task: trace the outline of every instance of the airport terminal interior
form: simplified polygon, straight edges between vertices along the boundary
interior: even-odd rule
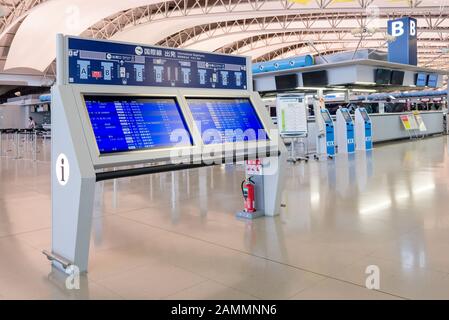
[[[448,99],[449,51],[449,1],[443,0],[125,0],[0,0],[0,277],[0,300],[408,300],[449,299],[449,148]]]

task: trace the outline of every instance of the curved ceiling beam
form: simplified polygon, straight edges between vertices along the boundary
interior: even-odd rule
[[[122,26],[120,31],[112,37],[119,40],[138,41],[145,34],[144,43],[155,43],[162,40],[158,34],[170,35],[182,30],[202,24],[220,21],[229,21],[237,19],[245,19],[258,17],[281,16],[290,15],[294,12],[306,16],[329,14],[340,15],[357,15],[366,14],[366,9],[360,7],[360,3],[355,2],[348,6],[335,2],[330,5],[326,8],[322,9],[317,6],[318,1],[312,1],[306,5],[302,5],[284,0],[262,1],[236,0],[231,2],[219,0],[213,3],[194,0],[195,5],[190,9],[180,12],[162,15],[164,21],[154,21],[158,18],[153,16],[151,19],[142,19],[133,23],[128,27]],[[378,6],[386,12],[390,12],[390,16],[399,16],[413,13],[413,9],[406,6],[401,6],[400,3],[392,3],[389,1],[384,1]],[[433,3],[432,0],[421,0],[421,7],[422,12],[440,14],[440,8]],[[154,30],[160,31],[155,35]]]
[[[5,7],[8,3],[8,7],[9,11],[5,15],[1,17],[0,22],[0,39],[12,28],[19,22],[22,21],[25,16],[35,7],[48,0],[22,0],[15,3],[15,2],[10,3],[9,1],[3,1],[2,6]]]
[[[330,32],[325,34],[289,33],[283,33],[271,35],[248,38],[241,41],[234,46],[229,48],[225,48],[220,52],[228,53],[232,53],[244,55],[252,55],[251,51],[261,48],[265,48],[270,45],[292,43],[304,43],[310,41],[314,43],[323,43],[330,42],[339,43],[348,42],[348,43],[360,41],[360,38],[352,36],[351,34],[346,33],[334,34]],[[443,38],[440,34],[430,33],[425,38],[423,34],[418,42],[418,47],[435,46],[440,47],[440,48],[449,43],[449,36]],[[364,43],[368,43],[377,48],[382,47],[386,47],[386,41],[382,32],[369,37],[365,37],[363,40]],[[258,57],[253,56],[256,60]]]
[[[228,35],[246,32],[254,35],[284,31],[300,31],[305,30],[318,32],[339,30],[348,32],[355,28],[360,27],[360,23],[356,20],[356,17],[339,17],[327,16],[311,19],[297,15],[296,16],[276,17],[272,17],[258,21],[260,19],[252,19],[249,21],[235,21],[221,25],[216,24],[196,27],[192,29],[184,30],[161,41],[159,44],[196,49],[211,47],[210,51],[218,50],[217,43],[228,43],[225,41],[220,40]],[[433,29],[436,32],[449,32],[449,12],[446,17],[437,27],[429,25],[429,21],[438,16],[426,15],[418,19],[419,32],[428,32]],[[383,26],[377,29],[386,32],[387,21],[392,17],[383,17],[375,24]],[[298,19],[294,21],[288,19]]]
[[[43,72],[55,58],[56,51],[55,34],[62,33],[72,35],[79,35],[95,23],[113,14],[127,9],[131,7],[136,7],[150,4],[160,2],[160,0],[133,0],[121,1],[99,0],[92,1],[78,0],[56,0],[44,2],[30,11],[21,25],[12,42],[5,65],[5,69],[20,68],[31,68]],[[36,34],[40,35],[36,40]]]
[[[184,30],[192,28],[201,25],[219,22],[227,22],[239,19],[264,18],[276,16],[288,16],[292,11],[287,9],[275,10],[263,10],[255,11],[242,4],[237,6],[233,11],[205,14],[199,11],[195,13],[193,9],[189,16],[183,16],[169,17],[162,20],[144,23],[135,25],[115,34],[112,38],[119,40],[127,39],[129,41],[138,42],[140,38],[145,43],[164,43],[166,38]],[[302,17],[307,22],[297,21],[288,21],[288,26],[292,27],[296,24],[298,28],[310,28],[317,27],[320,23],[323,28],[328,27],[330,22],[325,20],[321,20],[316,17],[311,17],[306,13],[297,16]],[[389,18],[400,16],[409,10],[399,8],[395,11],[392,11]],[[354,16],[352,25],[348,26],[352,28],[360,26],[360,19]],[[434,8],[431,12],[437,17],[442,14]],[[350,11],[345,14],[360,14],[360,10],[354,10],[353,12]],[[382,23],[386,24],[386,19],[379,21]],[[325,9],[320,15],[328,13]],[[151,32],[158,29],[158,33]]]
[[[306,30],[303,28],[284,29],[280,28],[274,29],[266,30],[239,30],[211,37],[206,40],[199,41],[189,45],[184,45],[180,47],[193,50],[216,51],[226,53],[239,53],[245,51],[244,45],[250,42],[252,46],[256,46],[254,41],[248,41],[249,38],[258,38],[262,43],[270,42],[270,39],[277,37],[278,39],[282,35],[285,39],[297,35],[298,38],[307,39],[324,39],[328,38],[339,39],[346,39],[351,38],[359,41],[359,38],[355,37],[350,33],[351,29],[343,28],[335,28],[331,30],[324,28],[310,28]],[[425,38],[432,38],[437,41],[441,40],[443,34],[449,33],[449,27],[435,30],[420,30],[420,39]],[[380,28],[378,33],[374,33],[382,37],[386,32],[386,28]]]
[[[127,28],[122,31],[115,34],[112,39],[122,40],[125,39],[136,42],[140,39],[149,44],[157,43],[161,41],[165,38],[182,30],[191,28],[199,25],[212,23],[219,21],[221,22],[230,21],[237,19],[245,19],[255,17],[265,17],[275,15],[285,15],[286,10],[282,10],[254,11],[248,8],[238,8],[242,11],[236,11],[204,14],[200,13],[187,16],[167,18],[163,20],[154,21],[150,23],[142,24]],[[158,33],[152,32],[148,32],[151,30],[158,30]]]
[[[256,30],[240,31],[222,35],[188,45],[182,46],[182,48],[197,50],[207,50],[224,52],[226,48],[233,48],[234,44],[243,42],[249,37],[264,38],[266,43],[273,35],[284,34],[293,34],[297,33],[298,37],[311,38],[316,35],[315,32],[323,31],[323,34],[328,31],[324,29],[316,30],[307,30],[311,32],[304,32],[304,28],[296,29],[288,29],[288,32],[284,29]],[[340,29],[331,33],[334,35],[339,32],[349,32],[349,30]],[[231,50],[227,51],[231,53]],[[232,50],[233,52],[238,50]]]
[[[329,1],[311,1],[305,5],[293,3],[287,0],[256,1],[246,0],[217,0],[213,1],[195,0],[133,0],[121,1],[99,0],[94,1],[78,0],[54,0],[45,2],[37,7],[28,14],[18,31],[11,45],[5,68],[31,68],[41,71],[45,70],[55,57],[55,35],[59,33],[79,35],[104,20],[105,27],[113,29],[112,33],[107,33],[109,38],[150,44],[154,44],[168,36],[181,30],[212,22],[291,14],[293,12],[315,15],[332,12],[343,15],[348,14],[363,13],[367,10],[360,6],[368,2],[362,1],[356,1],[349,3],[344,3]],[[380,0],[376,3],[382,12],[389,12],[397,16],[411,14],[417,10],[404,4],[387,0]],[[439,12],[440,8],[431,0],[420,0],[419,7],[421,12]],[[135,10],[142,11],[142,7],[161,4],[157,12],[149,11],[148,17],[142,16],[137,20],[133,17]],[[116,27],[111,17],[127,15],[128,24],[119,23]],[[40,45],[36,46],[35,33],[40,35],[39,39]],[[98,34],[102,34],[102,30],[97,30]],[[41,20],[45,17],[45,23]]]
[[[288,14],[290,9],[304,8],[303,6],[284,0],[264,1],[258,2],[247,0],[218,0],[212,3],[199,0],[188,1],[182,0],[167,1],[161,0],[133,0],[121,1],[99,0],[94,1],[76,0],[56,0],[46,2],[40,5],[27,15],[12,42],[4,69],[21,68],[31,68],[43,72],[55,58],[55,35],[60,33],[78,36],[99,22],[122,11],[128,10],[125,14],[131,16],[129,25],[122,25],[118,19],[119,25],[112,28],[115,33],[107,38],[133,42],[153,44],[170,35],[186,28],[215,21]],[[138,21],[132,17],[135,10],[141,10],[143,6],[154,5],[158,3],[164,4],[154,13],[150,11],[147,16],[140,17]],[[35,46],[35,33],[40,35],[40,46]],[[312,14],[320,11],[319,7],[305,10]],[[105,28],[110,27],[115,21],[106,21]],[[102,34],[102,30],[97,30],[97,34]],[[45,17],[45,23],[42,23],[42,17]],[[143,25],[148,30],[142,30]],[[33,52],[32,56],[28,52]]]
[[[269,59],[263,58],[271,52],[287,47],[298,45],[305,49],[301,51],[301,54],[316,54],[315,50],[307,45],[307,42],[294,40],[292,41],[288,41],[269,44],[238,53],[240,54],[252,57],[254,61],[267,60],[273,59],[272,55]],[[317,50],[322,51],[346,49],[346,47],[351,46],[355,43],[357,45],[358,40],[355,39],[351,40],[344,39],[346,40],[331,40],[315,41],[315,46]],[[381,39],[365,39],[360,45],[360,49],[367,48],[379,48],[382,44]],[[418,49],[418,55],[420,49],[426,49],[434,47],[437,50],[442,48],[443,44],[438,45],[432,42],[424,42],[419,44]],[[449,45],[449,39],[444,43]],[[386,46],[385,42],[382,43]]]
[[[218,0],[212,3],[196,0],[191,1],[179,0],[170,1],[176,10],[164,0],[133,0],[121,1],[99,0],[92,2],[81,0],[54,0],[42,4],[27,15],[12,42],[4,69],[23,68],[30,68],[43,72],[55,58],[55,36],[59,33],[74,35],[80,35],[100,21],[117,14],[118,12],[128,10],[125,14],[133,16],[134,10],[141,10],[143,6],[153,5],[158,3],[167,4],[161,6],[155,14],[148,12],[149,17],[140,17],[139,22],[130,17],[130,23],[124,26],[120,24],[117,28],[113,27],[115,34],[109,37],[115,40],[123,40],[134,42],[152,44],[180,30],[197,25],[219,20],[235,20],[235,18],[243,18],[278,15],[285,15],[291,9],[303,8],[302,6],[285,0],[264,1],[258,2],[247,0]],[[40,46],[36,47],[34,43],[36,31],[40,36]],[[311,13],[320,11],[319,8],[306,10]],[[105,25],[109,27],[115,21],[108,21]],[[142,30],[140,26],[145,26],[149,30]],[[45,23],[42,23],[42,17],[46,17]],[[102,34],[102,30],[97,30],[97,34]],[[33,55],[27,54],[33,51]]]
[[[239,0],[229,1],[218,0],[214,2],[208,2],[193,0],[194,4],[192,8],[183,12],[182,16],[199,16],[212,15],[216,13],[223,15],[230,13],[237,13],[248,10],[254,13],[249,17],[266,17],[269,15],[260,13],[273,12],[272,16],[290,15],[294,12],[306,16],[329,14],[339,15],[341,17],[350,14],[359,16],[358,20],[362,22],[365,20],[374,20],[370,18],[366,18],[367,13],[372,15],[371,10],[366,8],[369,4],[375,3],[372,0],[368,1],[353,1],[350,3],[343,3],[339,1],[311,1],[306,4],[300,4],[287,0],[257,1]],[[389,14],[390,17],[398,17],[417,13],[415,7],[419,7],[419,12],[432,14],[433,12],[437,18],[432,21],[438,23],[438,15],[444,10],[432,0],[420,0],[417,6],[409,6],[404,0],[404,3],[388,0],[376,0],[376,7],[382,15]],[[121,26],[120,29],[126,30],[127,35],[135,39],[140,35],[138,29],[147,24],[151,23],[154,19],[147,21],[140,19],[143,21],[137,21],[129,27]],[[214,19],[213,22],[222,21],[229,21],[229,19]],[[177,19],[183,26],[182,31],[187,26]],[[170,19],[170,15],[166,15],[165,18]],[[200,21],[192,26],[198,25],[202,22]],[[234,14],[234,20],[239,17]],[[116,38],[122,38],[118,34]]]

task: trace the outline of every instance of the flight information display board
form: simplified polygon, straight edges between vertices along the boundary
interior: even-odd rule
[[[247,89],[247,61],[245,57],[181,50],[170,48],[144,46],[97,40],[74,38],[69,37],[68,42],[68,82],[76,84],[117,85],[173,87],[231,89]]]
[[[215,144],[229,142],[235,142],[259,140],[268,140],[267,134],[250,100],[246,98],[187,98],[187,102],[189,106],[195,122],[201,133],[204,144]]]
[[[84,100],[100,154],[106,154],[138,150],[179,146],[189,146],[193,144],[191,135],[175,98],[153,98],[121,96],[95,96],[85,95]]]

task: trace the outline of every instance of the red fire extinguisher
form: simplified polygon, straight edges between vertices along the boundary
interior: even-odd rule
[[[255,183],[250,179],[252,178],[245,179],[247,180],[242,181],[241,188],[244,200],[244,211],[247,212],[252,213],[256,211],[255,204]]]

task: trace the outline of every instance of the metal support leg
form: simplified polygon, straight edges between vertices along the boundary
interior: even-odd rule
[[[11,146],[11,141],[13,140],[14,136],[12,133],[8,133],[7,138],[7,145],[6,156],[8,152],[12,151]]]
[[[78,168],[71,168],[71,177],[68,184],[64,187],[59,184],[53,171],[52,184],[52,249],[51,253],[63,258],[71,264],[77,266],[81,272],[87,271],[88,265],[89,247],[94,206],[95,182],[95,176],[87,178],[83,178],[76,172]],[[64,265],[56,259],[52,261],[54,266],[60,269],[65,269]]]
[[[36,161],[37,159],[37,135],[36,131],[34,131],[33,136],[34,141],[33,156],[33,161]]]
[[[299,140],[299,144],[301,147],[301,144],[304,151],[304,156],[301,156],[295,158],[299,161],[303,160],[307,162],[309,159],[308,144],[307,137],[304,139],[306,139],[304,143],[303,137],[302,137],[297,140]]]
[[[291,147],[290,154],[290,155],[288,159],[287,158],[287,162],[297,163],[296,162],[297,160],[295,154],[295,138],[292,138],[291,140],[290,149]]]
[[[28,142],[27,144],[28,134],[26,132],[21,134],[23,135],[21,137],[19,134],[19,146],[21,142],[22,143],[21,146],[22,154],[25,159],[28,149],[27,151]]]
[[[13,159],[18,159],[20,158],[20,154],[19,154],[20,152],[19,147],[20,141],[19,136],[19,132],[16,132],[15,135],[15,158]]]

